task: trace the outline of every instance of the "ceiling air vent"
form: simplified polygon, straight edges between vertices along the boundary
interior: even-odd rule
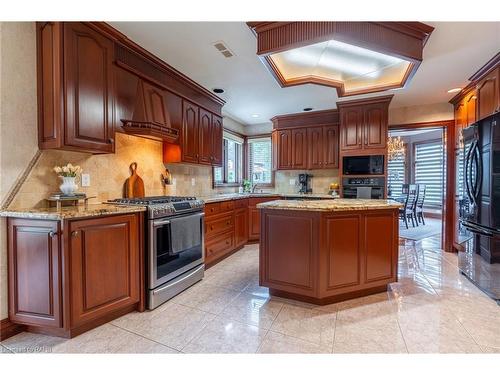
[[[219,41],[214,43],[214,47],[224,56],[227,58],[234,56],[234,53],[231,51],[229,49],[222,41]]]

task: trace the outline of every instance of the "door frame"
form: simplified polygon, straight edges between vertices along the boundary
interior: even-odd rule
[[[442,224],[441,246],[444,251],[449,252],[457,252],[453,245],[455,214],[455,200],[456,182],[455,178],[456,174],[455,167],[455,137],[456,139],[455,119],[436,121],[411,123],[405,124],[393,124],[388,126],[388,130],[412,130],[426,128],[431,128],[442,129],[443,133],[443,138],[442,138],[444,149],[443,167],[445,171],[446,179],[446,189],[443,195]]]

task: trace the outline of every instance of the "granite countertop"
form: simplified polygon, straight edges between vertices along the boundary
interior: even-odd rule
[[[253,197],[257,198],[276,197],[284,198],[288,197],[293,198],[303,198],[305,199],[310,198],[333,199],[337,199],[329,194],[311,194],[289,193],[229,193],[227,194],[221,194],[209,196],[202,196],[197,198],[202,200],[206,203],[212,203],[231,200],[235,200],[248,198]]]
[[[55,207],[49,208],[12,209],[8,209],[0,211],[0,216],[32,219],[60,220],[93,217],[98,217],[102,216],[146,211],[146,206],[126,206],[107,204],[90,204],[86,207],[82,205],[64,207],[59,211]]]
[[[361,210],[384,209],[392,209],[402,207],[401,203],[392,200],[358,199],[340,199],[328,200],[317,200],[313,201],[303,200],[279,200],[257,204],[257,208],[266,209],[296,210],[311,211],[324,211],[328,212],[333,211],[346,211]]]

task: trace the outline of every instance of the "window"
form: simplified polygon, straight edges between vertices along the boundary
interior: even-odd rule
[[[265,138],[256,138],[248,140],[248,178],[252,184],[266,185],[270,185],[273,183],[272,178],[272,151],[271,140],[270,136]]]
[[[231,185],[239,185],[242,181],[242,145],[243,141],[237,137],[225,132],[224,131],[223,144],[223,160],[222,167],[215,167],[213,171],[214,185],[216,186]]]
[[[425,206],[436,207],[441,207],[442,203],[444,190],[443,151],[443,145],[441,141],[436,141],[432,142],[415,144],[414,152],[415,174],[415,183],[420,184],[425,184],[426,186]]]
[[[388,160],[388,185],[391,192],[391,197],[396,198],[401,196],[403,184],[406,182],[406,165],[405,156],[392,160]]]

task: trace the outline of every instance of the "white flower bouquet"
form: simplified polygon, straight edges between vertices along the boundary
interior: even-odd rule
[[[79,166],[74,166],[70,163],[69,163],[65,166],[60,167],[56,165],[53,169],[59,176],[66,177],[75,177],[81,174],[82,170],[83,169]]]

